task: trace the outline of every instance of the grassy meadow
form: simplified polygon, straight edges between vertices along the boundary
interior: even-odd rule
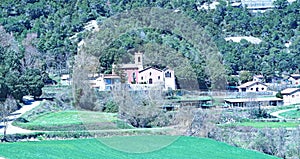
[[[250,121],[248,122],[240,122],[228,124],[224,125],[227,126],[244,126],[258,128],[294,128],[299,126],[300,124],[300,122],[295,122],[297,121],[293,122],[260,122]]]
[[[125,137],[118,137],[94,139],[63,140],[52,140],[33,142],[0,143],[1,157],[18,159],[37,159],[41,158],[53,159],[57,159],[61,158],[66,159],[93,158],[97,159],[101,158],[118,159],[125,159],[129,158],[134,159],[146,158],[175,159],[227,159],[231,158],[238,159],[271,159],[276,157],[271,156],[258,152],[230,146],[224,143],[218,142],[210,139],[190,137],[176,137],[176,141],[172,136],[129,136]],[[135,149],[140,149],[142,153],[134,153]],[[146,151],[148,150],[156,150],[154,151]],[[173,140],[173,142],[169,141]]]
[[[280,115],[288,119],[300,119],[300,111],[298,110],[293,110],[279,114]]]
[[[34,130],[58,131],[67,130],[84,130],[87,128],[93,130],[109,129],[132,128],[131,126],[119,120],[116,113],[105,113],[101,112],[83,111],[60,111],[56,112],[44,114],[32,119],[28,122],[15,122],[14,125],[27,129]]]

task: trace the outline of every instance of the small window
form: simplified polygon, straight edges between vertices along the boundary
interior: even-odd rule
[[[141,62],[141,58],[139,56],[138,58],[138,62]]]
[[[150,71],[149,75],[151,76],[152,74]]]
[[[252,90],[253,90],[253,88],[249,89]]]
[[[132,76],[132,80],[135,84],[136,80],[136,76],[135,72],[133,72]]]
[[[160,80],[160,76],[158,76],[158,80]]]
[[[165,73],[165,77],[171,77],[171,73],[169,71]]]
[[[257,93],[259,90],[258,86],[256,89]]]
[[[264,90],[264,88],[261,88],[261,90]]]
[[[143,76],[142,75],[141,80],[143,80]]]

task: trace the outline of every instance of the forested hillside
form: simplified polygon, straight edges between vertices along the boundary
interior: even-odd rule
[[[220,0],[220,5],[215,9],[204,10],[200,8],[207,0],[136,0],[80,0],[75,1],[69,0],[22,0],[18,1],[8,0],[1,0],[0,19],[0,24],[5,29],[1,29],[1,34],[9,34],[15,39],[13,42],[16,47],[15,51],[18,56],[13,56],[20,60],[21,57],[28,61],[29,57],[33,57],[35,65],[32,63],[35,69],[49,71],[57,73],[68,70],[67,63],[71,62],[77,50],[77,43],[87,35],[83,31],[84,25],[91,20],[96,20],[99,24],[104,20],[123,11],[141,7],[158,7],[166,9],[177,10],[193,19],[206,30],[216,44],[219,51],[223,57],[223,61],[228,75],[235,74],[242,70],[247,70],[257,74],[262,73],[265,77],[270,78],[285,71],[291,73],[299,71],[300,65],[300,1],[298,0],[290,4],[285,0],[279,0],[275,2],[275,8],[266,12],[253,14],[248,11],[244,8],[235,8],[228,6],[226,2]],[[108,49],[104,56],[100,56],[100,63],[104,68],[109,69],[114,59],[114,55],[123,53],[133,48],[147,43],[138,33],[132,33],[120,37],[121,41],[116,42],[113,48]],[[169,33],[146,28],[141,31],[151,38],[150,41],[157,41],[161,44],[166,44],[176,46],[184,45],[185,47],[174,48],[187,57],[192,57],[195,52],[192,46],[186,47],[187,41]],[[245,40],[238,43],[223,40],[226,37],[232,36],[251,36],[259,38],[263,41],[258,44],[253,44]],[[1,43],[1,56],[8,47]],[[200,78],[206,78],[203,74],[199,73]],[[70,39],[77,33],[79,33],[75,39]],[[291,45],[286,46],[287,42]]]

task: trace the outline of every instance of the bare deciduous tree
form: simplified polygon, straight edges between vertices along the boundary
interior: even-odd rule
[[[222,55],[218,54],[206,54],[206,59],[208,59],[207,61],[207,65],[205,70],[209,77],[209,78],[211,85],[211,89],[214,90],[225,90],[226,82],[227,84],[226,77],[226,72],[224,67],[222,63]]]
[[[256,136],[256,141],[254,149],[272,155],[274,155],[285,158],[286,156],[286,139],[287,133],[286,129],[282,128],[276,129],[266,128],[259,130],[257,137]]]
[[[17,109],[17,103],[14,99],[13,97],[9,96],[5,101],[5,102],[0,104],[0,109],[1,117],[3,124],[4,127],[3,132],[3,138],[0,140],[3,142],[7,141],[6,136],[7,127],[8,127],[9,118],[8,118],[11,112]]]
[[[89,76],[94,76],[94,75],[97,71],[97,66],[99,66],[98,62],[95,58],[95,57],[88,55],[83,52],[77,55],[74,66],[72,80],[73,78],[73,85],[72,83],[73,89],[73,96],[75,101],[75,105],[79,108],[85,109],[92,110],[95,108],[97,100],[95,96],[94,91],[91,87],[89,83]]]
[[[17,42],[14,37],[12,33],[11,34],[7,33],[3,26],[0,26],[0,45],[3,47],[8,47],[12,50],[16,52],[19,52],[19,47]]]
[[[289,150],[288,154],[290,154],[291,158],[296,159],[296,158],[300,158],[300,126],[299,126],[292,132],[291,137],[291,141],[288,146],[288,150]]]
[[[186,134],[184,135],[195,136],[208,137],[210,132],[214,129],[216,125],[214,125],[218,122],[220,115],[220,111],[216,109],[202,109],[190,107],[182,107],[184,108],[180,108],[178,112],[175,116],[175,124],[177,124],[177,130],[181,130],[179,132]]]
[[[121,85],[115,87],[112,92],[113,92],[114,101],[118,104],[119,108],[119,115],[121,119],[123,119],[130,124],[136,127],[144,127],[161,126],[159,125],[163,123],[162,122],[158,120],[162,114],[162,112],[161,105],[162,107],[164,102],[163,93],[161,89],[162,88],[155,88],[148,90],[133,91],[128,88],[128,85],[123,85],[119,84]]]
[[[37,48],[36,47],[34,43],[38,42],[37,41],[37,34],[35,33],[28,33],[25,39],[22,41],[22,45],[23,45],[25,50],[24,51],[24,57],[22,63],[23,67],[36,68],[41,66],[41,62],[39,61],[38,60],[41,55]]]

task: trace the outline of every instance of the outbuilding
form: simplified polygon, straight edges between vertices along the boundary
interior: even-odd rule
[[[238,98],[228,99],[224,99],[226,105],[227,105],[231,107],[247,107],[264,106],[279,106],[283,105],[283,99],[274,97],[266,97],[264,98]]]
[[[284,105],[299,104],[300,104],[300,88],[286,88],[288,89],[283,89],[285,90],[281,91],[281,93],[283,97]]]
[[[261,82],[257,81],[249,81],[251,82],[247,82],[243,84],[238,87],[240,93],[241,92],[266,92],[268,89],[267,85]]]

